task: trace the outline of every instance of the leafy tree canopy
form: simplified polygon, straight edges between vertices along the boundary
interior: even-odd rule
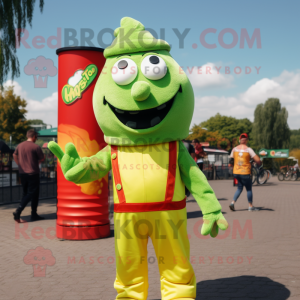
[[[291,130],[290,144],[289,149],[291,150],[296,149],[300,149],[300,129],[296,130]],[[300,160],[299,161],[300,163]]]
[[[300,136],[300,129],[296,130],[291,130],[291,136]]]
[[[212,141],[214,137],[219,142],[218,146],[222,147],[221,148],[229,150],[238,144],[239,137],[241,133],[247,133],[249,136],[249,146],[251,146],[251,135],[252,125],[251,121],[246,118],[244,119],[237,119],[233,117],[223,116],[218,113],[214,116],[203,122],[198,125],[194,125],[191,130],[193,133],[189,137],[197,135],[197,132],[201,133],[203,130],[203,137],[200,133],[197,138],[202,141],[208,141],[209,137]],[[208,136],[212,134],[213,132],[215,136]],[[206,128],[208,130],[200,129],[202,128]],[[212,147],[214,145],[211,143]],[[204,134],[206,131],[206,135]]]
[[[41,120],[41,119],[29,119],[28,121],[30,125],[48,125]]]
[[[289,149],[291,150],[296,149],[300,149],[300,135],[291,135],[290,142],[290,144]]]
[[[19,67],[19,63],[18,59],[16,55],[16,29],[26,28],[27,23],[32,26],[32,18],[35,4],[36,0],[0,0],[0,69],[0,87],[2,87],[5,79],[10,71],[11,73],[12,80],[20,75]],[[40,5],[40,9],[42,12],[44,4],[44,0],[39,0]],[[20,42],[20,37],[21,31],[17,31],[17,38]]]
[[[27,104],[25,100],[14,94],[13,87],[9,87],[0,91],[0,138],[8,142],[11,135],[13,143],[18,143],[24,141],[26,138],[26,133],[29,128],[28,122],[25,118],[25,114],[27,113],[26,106]]]
[[[287,121],[288,117],[288,113],[285,107],[281,107],[280,99],[274,98],[269,98],[264,104],[260,104],[256,107],[254,115],[254,120],[252,134],[255,144],[257,148],[278,149],[289,148],[290,138],[290,130]]]
[[[188,136],[188,140],[198,139],[199,141],[204,142],[209,142],[211,146],[215,146],[216,147],[218,143],[222,138],[218,131],[212,132],[213,131],[208,131],[204,129],[199,125],[194,125],[192,129],[191,130],[192,133]]]

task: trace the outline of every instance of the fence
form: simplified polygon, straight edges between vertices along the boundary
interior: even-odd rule
[[[22,197],[23,191],[20,179],[18,168],[13,159],[12,154],[8,153],[0,153],[0,204],[5,204],[17,202],[21,202],[20,201]],[[45,148],[41,150],[43,150],[45,157],[45,161],[41,163],[40,172],[40,199],[56,198],[57,194],[57,184],[56,171],[57,161],[53,154],[49,151],[51,150]]]
[[[0,153],[0,204],[5,204],[17,202],[20,202],[23,192],[17,165],[14,163],[12,154],[6,153]],[[40,174],[40,199],[57,198],[57,158],[46,148],[42,148],[45,155],[45,161],[41,163]],[[203,172],[208,180],[228,179],[233,178],[232,171],[232,167],[228,167],[228,165],[216,166],[207,160],[204,161]]]
[[[232,167],[229,167],[228,164],[224,164],[221,166],[217,166],[207,160],[205,162],[204,160],[203,172],[208,180],[215,180],[228,179],[232,179],[233,177]]]

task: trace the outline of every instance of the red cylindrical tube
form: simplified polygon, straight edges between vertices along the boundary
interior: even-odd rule
[[[58,49],[56,52],[58,56],[58,144],[65,151],[65,145],[70,142],[74,144],[80,157],[88,157],[93,155],[102,149],[105,145],[103,134],[96,120],[93,110],[92,102],[94,87],[105,63],[105,59],[103,55],[103,49],[92,47],[68,47]],[[108,176],[90,183],[76,185],[66,180],[61,170],[60,164],[58,164],[57,173],[57,238],[82,240],[87,239],[95,239],[105,237],[110,234],[108,196]]]

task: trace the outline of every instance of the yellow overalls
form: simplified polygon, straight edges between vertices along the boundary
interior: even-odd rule
[[[185,196],[185,188],[180,176],[178,161],[178,141],[164,144],[140,146],[111,146],[111,152],[114,186],[114,213],[115,235],[116,268],[117,272],[114,286],[118,293],[117,299],[147,300],[148,286],[147,244],[150,237],[154,246],[160,273],[162,300],[181,299],[196,299],[196,280],[193,269],[189,260],[190,247],[186,229],[187,223]]]

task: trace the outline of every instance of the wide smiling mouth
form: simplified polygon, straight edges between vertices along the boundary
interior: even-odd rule
[[[169,100],[163,104],[154,108],[142,110],[136,110],[132,111],[124,110],[119,109],[110,104],[104,97],[103,101],[104,105],[108,104],[110,108],[120,122],[122,122],[124,125],[133,129],[145,129],[153,127],[159,124],[166,116],[170,110],[176,97],[179,91],[181,94],[182,90],[181,85],[180,85],[179,89],[173,97]]]

